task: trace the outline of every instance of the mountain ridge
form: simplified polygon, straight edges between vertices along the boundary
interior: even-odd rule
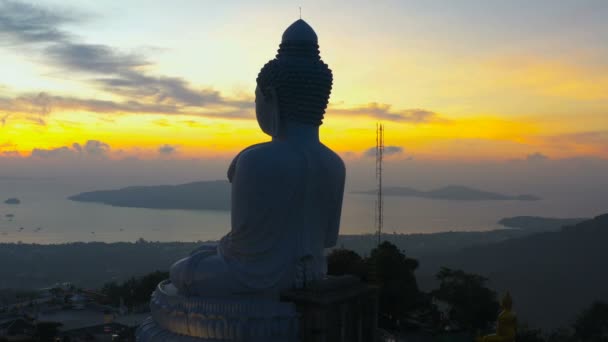
[[[608,271],[608,227],[608,214],[603,214],[577,224],[563,227],[556,231],[547,231],[488,244],[468,247],[455,252],[427,259],[423,268],[425,286],[432,287],[434,283],[433,274],[442,266],[479,274],[489,278],[491,286],[499,292],[509,291],[513,296],[516,309],[523,314],[524,319],[542,328],[554,328],[572,323],[573,315],[579,312],[595,300],[608,301]]]

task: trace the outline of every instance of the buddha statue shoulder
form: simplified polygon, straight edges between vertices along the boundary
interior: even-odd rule
[[[255,97],[256,117],[261,130],[271,137],[270,141],[247,147],[234,158],[228,170],[228,178],[231,183],[231,231],[221,239],[217,248],[202,248],[172,265],[170,273],[171,284],[183,295],[214,297],[249,296],[276,297],[280,290],[300,285],[304,282],[324,278],[326,271],[325,248],[333,247],[336,243],[339,228],[345,177],[345,167],[339,156],[319,141],[319,131],[330,96],[332,84],[332,72],[320,57],[316,33],[305,21],[299,19],[284,32],[277,57],[265,64],[258,76]]]
[[[484,342],[514,342],[517,331],[517,318],[515,314],[512,310],[512,298],[508,292],[502,297],[501,304],[502,310],[497,319],[496,332],[495,334],[488,335],[478,338],[477,341]]]

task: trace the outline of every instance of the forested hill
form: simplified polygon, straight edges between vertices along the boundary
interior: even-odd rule
[[[530,322],[532,326],[550,328],[568,325],[573,316],[595,300],[608,300],[608,214],[587,221],[555,231],[536,233],[522,229],[508,229],[490,232],[453,232],[409,235],[387,234],[382,238],[393,242],[409,256],[418,259],[421,267],[416,273],[419,284],[427,291],[432,285],[431,280],[442,265],[484,275],[490,279],[490,285],[499,291],[508,290],[512,292],[516,308],[521,320]],[[109,281],[119,281],[158,270],[167,271],[172,263],[187,255],[201,243],[161,243],[140,241],[136,243],[76,243],[56,245],[16,244],[0,244],[0,288],[27,288],[46,287],[58,282],[71,282],[84,287],[98,287]],[[374,245],[375,237],[370,236],[341,236],[338,246],[362,251]],[[558,224],[562,221],[550,221]]]
[[[140,276],[157,270],[168,271],[171,264],[180,259],[189,255],[201,242],[185,243],[181,242],[171,243],[160,243],[141,241],[134,243],[103,243],[99,242],[83,243],[74,243],[53,245],[19,244],[0,244],[0,289],[7,288],[14,288],[27,289],[49,287],[56,283],[70,282],[80,287],[98,288],[103,284],[110,281],[121,281],[134,276]]]
[[[97,287],[110,280],[121,280],[159,270],[166,271],[172,263],[186,256],[201,243],[193,242],[146,242],[141,240],[136,243],[125,242],[113,243],[73,243],[53,245],[21,244],[0,244],[0,288],[27,288],[46,287],[58,282],[72,282],[80,286]],[[450,254],[472,246],[488,244],[535,234],[536,230],[520,229],[505,229],[483,232],[448,232],[429,234],[383,234],[382,239],[392,242],[409,255],[419,260],[423,266],[435,263],[434,260],[444,254]],[[337,246],[353,250],[362,255],[368,255],[378,238],[374,235],[340,235]],[[557,230],[562,226],[564,221],[552,219],[535,218],[536,222],[546,220],[554,225],[545,225],[546,229]]]
[[[484,275],[489,278],[492,286],[499,290],[509,290],[513,295],[517,311],[521,312],[523,321],[528,320],[537,326],[546,327],[566,326],[574,318],[573,314],[579,312],[595,300],[608,300],[608,213],[572,226],[567,226],[556,232],[546,232],[487,245],[474,246],[442,257],[430,258],[422,262],[423,268],[420,272],[429,276],[442,265]]]

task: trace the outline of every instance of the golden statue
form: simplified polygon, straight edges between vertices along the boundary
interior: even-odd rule
[[[488,335],[476,339],[477,342],[515,342],[516,331],[517,329],[517,319],[515,313],[512,312],[512,299],[508,291],[503,297],[501,301],[502,312],[499,315],[497,321],[497,327],[496,334]]]

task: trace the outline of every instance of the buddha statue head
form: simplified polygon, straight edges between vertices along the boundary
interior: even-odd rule
[[[278,136],[285,128],[287,123],[294,122],[317,127],[321,125],[331,92],[333,78],[331,70],[320,58],[317,35],[311,27],[304,21],[300,19],[287,28],[282,37],[282,41],[276,57],[264,65],[257,78],[256,97],[256,116],[261,129],[266,133],[274,137]]]

